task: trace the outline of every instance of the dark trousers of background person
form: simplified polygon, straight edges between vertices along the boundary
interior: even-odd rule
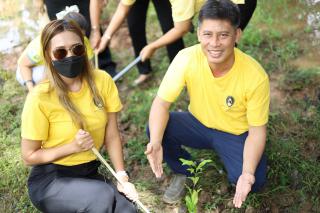
[[[76,5],[79,7],[79,11],[86,19],[89,25],[89,27],[86,31],[86,35],[89,39],[91,27],[90,16],[90,0],[44,0],[44,2],[47,8],[48,14],[50,20],[55,20],[56,18],[56,13],[57,13],[65,9],[66,6]],[[99,63],[99,68],[106,71],[113,77],[116,73],[116,64],[112,61],[111,56],[111,54],[109,49],[108,46],[105,50],[98,55]]]
[[[150,0],[137,0],[132,7],[129,13],[127,18],[128,22],[129,31],[134,49],[135,55],[137,57],[142,49],[146,46],[147,42],[146,35],[146,23],[147,11]],[[171,5],[169,0],[152,0],[160,23],[161,28],[163,33],[167,32],[175,26],[172,19]],[[173,59],[180,50],[184,48],[184,44],[182,38],[167,46],[167,50],[170,61],[174,60]],[[142,63],[141,62],[137,64],[138,68],[140,74],[146,74],[150,73],[152,69],[151,70],[150,59]]]
[[[257,0],[245,0],[245,4],[238,4],[238,6],[240,10],[241,18],[240,23],[240,27],[243,31],[249,22],[255,10],[257,2]]]
[[[53,164],[47,164],[34,166],[32,169],[28,179],[28,190],[30,199],[36,208],[42,212],[49,213],[68,213],[79,212],[102,213],[136,213],[137,210],[134,204],[127,199],[124,195],[120,194],[114,185],[97,172],[100,162],[96,161],[91,161],[91,162],[74,166],[64,166]]]

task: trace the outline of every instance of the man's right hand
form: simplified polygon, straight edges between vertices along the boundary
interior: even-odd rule
[[[159,178],[162,176],[163,172],[162,164],[163,158],[163,151],[162,146],[159,142],[158,144],[152,143],[151,142],[147,144],[147,148],[145,152],[151,168],[156,177]]]

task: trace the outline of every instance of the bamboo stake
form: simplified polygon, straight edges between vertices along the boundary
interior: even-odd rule
[[[99,69],[98,60],[98,52],[96,51],[94,52],[95,56],[94,59],[95,57],[95,68],[98,69]]]

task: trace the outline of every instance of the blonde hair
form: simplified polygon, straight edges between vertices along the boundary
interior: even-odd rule
[[[58,73],[54,68],[52,64],[52,60],[50,56],[50,42],[53,37],[58,34],[67,31],[72,32],[79,36],[81,40],[82,44],[84,44],[84,36],[76,23],[72,21],[60,20],[54,20],[47,24],[43,30],[41,36],[42,52],[45,60],[45,64],[50,85],[49,89],[50,91],[55,90],[57,94],[59,101],[63,107],[68,112],[72,119],[75,124],[80,128],[85,129],[85,124],[83,116],[77,108],[72,102],[68,94],[68,90],[67,86],[64,82],[61,77]],[[97,89],[94,81],[94,77],[93,68],[91,64],[88,59],[86,51],[85,52],[85,63],[83,71],[80,74],[80,78],[82,82],[86,81],[93,97],[93,101],[96,106],[100,108],[104,108],[104,102]]]

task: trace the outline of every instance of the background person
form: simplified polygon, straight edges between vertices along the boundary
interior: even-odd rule
[[[172,18],[174,23],[173,27],[169,30],[167,30],[165,34],[155,41],[154,41],[143,47],[140,53],[143,62],[152,57],[152,56],[156,50],[162,47],[173,43],[182,38],[192,27],[192,19],[196,13],[200,10],[201,6],[207,1],[205,0],[170,0],[171,5],[172,9]],[[113,17],[101,40],[98,50],[101,51],[107,46],[116,30],[120,27],[121,23],[122,23],[132,7],[135,7],[135,4],[142,4],[142,0],[121,0]],[[241,19],[240,23],[240,27],[243,31],[250,19],[255,9],[256,5],[256,0],[233,0],[233,2],[240,5]],[[142,73],[136,81],[142,80],[141,81],[145,80],[148,76],[143,74]]]
[[[146,24],[147,12],[150,0],[140,0],[136,1],[130,0],[121,0],[119,3],[115,13],[111,20],[109,25],[105,32],[105,36],[102,40],[98,49],[100,51],[106,47],[110,43],[111,38],[121,25],[125,18],[127,18],[129,31],[132,42],[134,48],[135,56],[138,57],[142,49],[147,45],[146,30]],[[171,12],[171,6],[169,0],[152,0],[162,31],[164,34],[174,27]],[[139,85],[150,77],[150,74],[152,70],[150,62],[148,59],[144,59],[143,62],[139,62],[137,65],[139,72],[139,76],[134,82],[135,85]],[[167,45],[167,51],[171,62],[176,55],[184,46],[182,38],[181,38]]]

